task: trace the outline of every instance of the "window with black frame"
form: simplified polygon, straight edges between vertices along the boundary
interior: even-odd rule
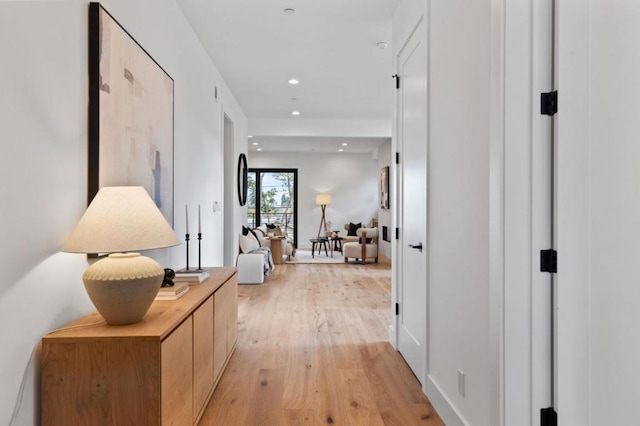
[[[296,230],[297,218],[297,169],[249,169],[248,176],[247,219],[247,226],[253,228],[267,224],[277,224],[293,241],[297,247],[297,234]]]

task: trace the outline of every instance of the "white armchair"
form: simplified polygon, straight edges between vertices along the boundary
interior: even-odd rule
[[[378,233],[378,228],[359,228],[357,231],[358,241],[344,243],[342,247],[343,249],[343,256],[346,264],[349,258],[360,260],[362,264],[365,264],[367,259],[373,258],[375,263],[378,263],[378,247],[377,243]]]

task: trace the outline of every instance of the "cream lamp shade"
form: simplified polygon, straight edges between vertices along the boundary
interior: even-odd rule
[[[332,198],[331,194],[327,193],[320,193],[316,195],[316,205],[327,205],[331,204],[332,200]]]
[[[179,241],[171,227],[143,187],[103,187],[98,192],[75,228],[63,246],[63,251],[75,253],[111,253],[108,257],[98,261],[89,267],[83,275],[85,288],[91,300],[104,319],[111,325],[123,325],[139,322],[144,317],[160,288],[164,275],[164,268],[154,260],[131,251],[154,249],[178,245]]]
[[[92,201],[72,233],[63,245],[63,251],[74,253],[111,253],[154,249],[174,246],[180,243],[173,230],[144,188],[132,187],[102,187]]]

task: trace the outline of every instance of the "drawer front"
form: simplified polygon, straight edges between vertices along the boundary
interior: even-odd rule
[[[192,425],[194,416],[193,411],[193,326],[192,316],[190,316],[161,343],[161,408],[163,425]]]
[[[193,389],[194,407],[193,412],[196,416],[201,412],[206,401],[212,390],[214,382],[214,368],[213,361],[214,357],[213,353],[214,349],[213,344],[214,335],[213,316],[214,306],[213,295],[193,313],[193,325],[194,329],[193,336],[193,368],[194,372],[193,377]]]

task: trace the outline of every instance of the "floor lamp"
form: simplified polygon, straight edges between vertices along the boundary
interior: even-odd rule
[[[325,193],[321,193],[316,195],[316,205],[320,205],[322,214],[318,234],[318,238],[320,237],[320,233],[322,228],[324,224],[325,236],[328,231],[327,223],[325,217],[326,206],[332,203],[332,199],[331,194]]]

